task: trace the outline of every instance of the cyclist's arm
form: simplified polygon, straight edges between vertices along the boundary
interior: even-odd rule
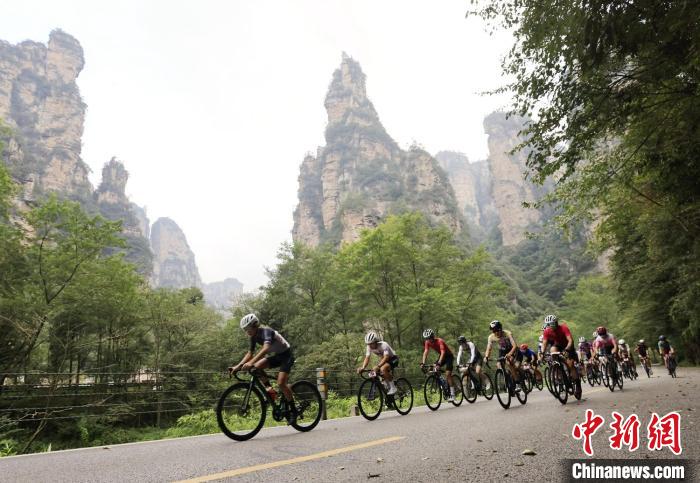
[[[548,339],[544,339],[543,342],[542,346],[541,353],[544,354],[546,353],[548,346],[549,348],[549,343]]]
[[[263,358],[269,352],[271,345],[272,344],[265,342],[259,352],[248,361],[248,364],[254,364]]]
[[[464,352],[464,350],[461,343],[459,346],[457,358],[457,366],[460,366],[461,362],[461,359]]]
[[[235,366],[234,366],[228,370],[234,371],[237,371],[247,362],[252,358],[252,354],[249,350],[243,357],[241,361]]]
[[[490,336],[487,340],[487,346],[484,354],[484,358],[487,359],[488,359],[491,351],[491,341]]]
[[[470,358],[469,363],[472,364],[475,362],[476,356],[476,348],[474,343],[470,341],[469,340],[470,354],[471,354]]]
[[[429,352],[429,348],[426,346],[424,350],[424,351],[422,359],[422,364],[424,365]]]
[[[365,357],[361,366],[361,370],[367,369],[366,368],[369,362],[370,358],[370,356],[365,356]]]
[[[565,350],[569,350],[573,348],[574,342],[573,344],[573,339],[570,333],[567,336],[566,334],[567,341],[567,345],[565,349]]]
[[[387,353],[384,353],[377,365],[376,367],[379,368],[384,364],[388,362],[390,357],[389,356]]]
[[[509,337],[509,340],[512,346],[510,351],[509,351],[507,355],[509,356],[513,356],[517,348],[516,343],[512,335],[512,333],[510,333],[508,337]]]

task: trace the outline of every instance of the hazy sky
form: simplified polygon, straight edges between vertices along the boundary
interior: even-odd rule
[[[133,201],[146,207],[152,222],[160,216],[172,217],[185,232],[205,283],[236,276],[249,290],[265,282],[264,266],[273,266],[280,243],[291,239],[299,166],[305,153],[322,144],[326,118],[323,102],[334,69],[339,66],[343,50],[359,61],[367,77],[367,90],[389,134],[406,148],[414,139],[432,153],[447,149],[465,152],[472,160],[485,159],[487,151],[482,121],[488,113],[505,105],[505,99],[482,96],[478,92],[501,85],[500,58],[510,45],[509,35],[488,36],[477,19],[463,18],[469,1],[383,1],[371,0],[261,1],[126,1],[10,0],[3,3],[0,19],[0,38],[14,43],[27,39],[46,42],[50,31],[58,26],[78,39],[84,48],[86,65],[78,81],[87,109],[82,155],[93,171],[92,182],[98,185],[102,166],[114,155],[124,162],[131,176],[126,190]]]

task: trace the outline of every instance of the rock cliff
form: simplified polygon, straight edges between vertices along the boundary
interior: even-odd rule
[[[202,285],[202,291],[204,295],[205,302],[210,306],[222,312],[228,312],[230,308],[234,305],[235,297],[243,292],[243,284],[235,278],[226,278],[225,280],[211,283],[206,283]]]
[[[47,45],[27,40],[15,46],[0,40],[0,116],[13,131],[12,137],[7,140],[6,161],[14,177],[23,182],[31,181],[33,190],[59,192],[72,199],[87,200],[92,196],[92,187],[88,179],[89,169],[80,157],[85,108],[75,80],[84,66],[83,50],[76,39],[60,30],[54,30],[51,34]]]
[[[114,157],[103,166],[101,183],[94,194],[94,200],[100,213],[106,218],[112,220],[122,220],[123,235],[127,243],[126,258],[137,265],[142,273],[149,275],[152,270],[153,257],[150,248],[148,238],[148,221],[144,210],[129,200],[125,192],[129,175],[123,164]]]
[[[201,287],[202,285],[194,254],[190,248],[183,232],[177,224],[169,218],[159,218],[151,228],[151,248],[154,256],[153,271],[151,282],[154,287],[184,288],[191,287]]]
[[[318,148],[316,155],[307,154],[301,166],[299,178],[298,204],[294,214],[293,240],[314,246],[326,241],[335,243],[356,240],[361,229],[374,227],[390,214],[413,210],[424,212],[434,223],[443,223],[456,233],[462,230],[462,220],[452,188],[446,175],[432,156],[420,148],[414,147],[407,151],[400,148],[383,128],[376,111],[366,94],[366,80],[359,64],[344,53],[341,66],[335,71],[325,100],[328,122],[325,134],[326,146]]]

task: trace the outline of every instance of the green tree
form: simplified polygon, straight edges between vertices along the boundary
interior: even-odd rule
[[[513,112],[533,119],[523,132],[531,174],[540,182],[555,175],[558,187],[548,199],[561,207],[561,224],[599,219],[600,248],[612,250],[612,269],[624,306],[635,307],[643,322],[664,328],[667,335],[682,335],[681,351],[694,360],[700,360],[700,266],[700,202],[697,185],[700,172],[700,54],[698,49],[700,2],[616,1],[474,0],[475,7],[470,13],[513,32],[515,43],[503,62],[504,73],[513,81],[500,90],[513,94]]]

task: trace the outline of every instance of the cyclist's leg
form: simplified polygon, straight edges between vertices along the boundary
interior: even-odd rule
[[[287,401],[293,401],[293,394],[288,384],[288,380],[291,369],[295,362],[295,360],[290,349],[284,353],[275,355],[269,358],[268,359],[270,367],[280,367],[277,380],[278,386],[283,393]]]

